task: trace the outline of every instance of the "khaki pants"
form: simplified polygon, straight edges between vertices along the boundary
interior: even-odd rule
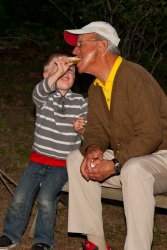
[[[167,191],[167,150],[161,150],[159,152],[140,157],[133,158],[127,161],[122,168],[120,176],[114,176],[110,178],[104,183],[101,185],[109,185],[114,188],[122,188],[125,214],[127,227],[127,235],[124,250],[150,250],[152,242],[153,234],[154,216],[155,202],[153,194],[163,193]],[[69,206],[68,229],[69,232],[81,233],[86,235],[88,234],[104,236],[102,215],[101,192],[101,186],[98,182],[90,181],[87,182],[82,176],[80,172],[80,167],[83,157],[79,150],[75,150],[68,156],[67,163],[69,179]],[[104,159],[113,159],[113,153],[111,150],[107,150],[104,155]]]

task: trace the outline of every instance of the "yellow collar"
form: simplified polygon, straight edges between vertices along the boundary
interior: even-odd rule
[[[121,56],[118,56],[118,57],[115,62],[106,81],[107,82],[103,83],[97,78],[93,82],[96,87],[98,85],[102,87],[103,91],[107,104],[109,111],[110,109],[111,100],[111,96],[113,85],[114,79],[117,71],[119,67],[122,62],[122,60],[123,60]]]

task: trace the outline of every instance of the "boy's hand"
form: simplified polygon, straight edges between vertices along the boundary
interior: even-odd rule
[[[55,68],[54,73],[53,71],[52,75],[56,73],[56,75],[58,78],[58,79],[64,75],[67,71],[72,64],[73,66],[73,63],[72,62],[68,62],[67,57],[65,56],[59,56],[61,57],[56,57],[54,60]]]
[[[48,83],[51,88],[53,85],[54,84],[68,71],[69,67],[73,65],[73,63],[72,62],[68,62],[67,58],[69,57],[66,56],[62,56],[58,57],[55,57],[53,60],[49,70],[48,77]]]
[[[84,117],[79,117],[79,118],[73,121],[74,130],[78,133],[80,133],[82,136],[84,133],[86,123],[86,121]]]

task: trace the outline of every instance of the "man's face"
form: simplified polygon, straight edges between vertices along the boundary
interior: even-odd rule
[[[79,35],[77,44],[74,49],[73,52],[73,54],[82,59],[77,64],[78,72],[81,73],[88,73],[92,74],[94,71],[95,64],[98,51],[98,44],[96,43],[100,42],[97,38],[95,33],[90,33],[92,34],[87,34]]]

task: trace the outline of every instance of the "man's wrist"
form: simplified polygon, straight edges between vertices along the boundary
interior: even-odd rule
[[[93,149],[98,147],[94,144],[90,145],[85,149],[85,156],[88,152],[89,154],[89,151],[93,150]]]
[[[115,158],[113,159],[112,160],[113,164],[114,162],[115,175],[119,175],[121,171],[122,167],[121,163]]]

